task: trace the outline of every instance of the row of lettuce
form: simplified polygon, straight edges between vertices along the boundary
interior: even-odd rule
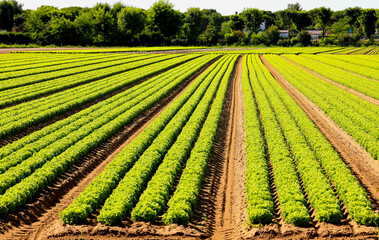
[[[41,98],[32,101],[28,101],[17,105],[0,110],[0,139],[4,138],[21,131],[33,125],[44,122],[58,115],[66,112],[114,92],[149,76],[158,73],[195,58],[199,57],[199,55],[171,55],[154,58],[155,63],[147,64],[142,63],[138,68],[108,77],[72,88]],[[98,78],[96,73],[88,72],[87,75]],[[126,66],[119,68],[123,72]],[[47,86],[48,91],[51,86]],[[105,74],[108,71],[104,70]]]
[[[117,156],[60,215],[65,224],[83,224],[99,207],[98,222],[108,225],[114,225],[130,216],[133,221],[154,221],[160,219],[166,224],[174,223],[188,224],[195,209],[221,117],[229,81],[239,55],[229,54],[222,57],[207,69],[129,144]],[[246,145],[246,177],[247,209],[250,222],[255,224],[272,222],[277,211],[273,199],[276,195],[279,201],[280,215],[287,222],[298,226],[306,225],[313,221],[338,223],[344,218],[342,208],[346,206],[349,216],[359,224],[370,225],[379,224],[379,216],[374,212],[368,195],[325,137],[291,97],[275,80],[257,55],[244,55],[242,65],[242,84],[245,109]],[[220,55],[188,55],[146,56],[130,57],[128,65],[120,63],[126,70],[122,73],[53,95],[0,110],[0,138],[7,137],[37,123],[42,122],[163,70],[172,69],[31,134],[0,149],[0,216],[5,216],[35,198],[38,193],[84,156],[175,89],[207,63]],[[323,81],[279,56],[266,56],[266,59],[294,86],[302,92],[366,148],[369,153],[377,159],[378,149],[377,108],[371,104]],[[300,64],[306,57],[285,55]],[[343,60],[336,58],[335,65],[339,67]],[[324,56],[317,59],[324,62]]]
[[[83,67],[76,68],[74,67],[67,70],[58,70],[53,72],[45,73],[22,77],[14,78],[2,81],[0,96],[0,106],[2,108],[28,100],[40,97],[69,88],[84,84],[89,83],[115,75],[129,71],[172,58],[176,56],[151,55],[153,56],[142,56],[123,58],[113,58],[109,59],[104,63],[98,63],[100,60],[92,61],[94,64],[83,63]]]
[[[176,88],[208,62],[217,56],[204,56],[183,64],[112,97],[96,104],[63,120],[50,125],[42,130],[34,132],[26,137],[7,145],[0,150],[2,168],[3,172],[0,176],[1,193],[0,198],[0,214],[4,216],[30,201],[45,187],[63,173],[69,167],[78,161],[90,151],[106,140],[123,127],[128,124]]]
[[[370,97],[375,99],[379,99],[379,93],[375,90],[379,89],[379,70],[371,67],[372,66],[361,66],[365,63],[362,60],[360,65],[345,62],[345,61],[338,60],[333,57],[317,56],[308,56],[302,55],[298,56],[286,55],[282,55],[285,57],[296,62],[297,63],[335,82],[362,93]],[[354,74],[350,73],[352,72],[364,75],[364,76]],[[349,57],[345,57],[345,59],[349,59]]]
[[[283,57],[267,55],[265,57],[275,69],[277,69],[293,86],[299,90],[322,110],[344,130],[356,140],[373,158],[378,160],[379,154],[379,117],[379,108],[375,105],[359,97],[352,94],[347,91],[322,80],[310,73],[287,61]],[[298,59],[291,56],[285,55],[290,59]],[[375,82],[375,81],[367,79],[368,81]]]
[[[70,206],[61,213],[61,217],[64,222],[71,224],[83,223],[98,207],[102,206],[100,213],[96,219],[103,224],[111,225],[125,219],[128,215],[132,214],[134,220],[154,220],[159,216],[166,205],[176,179],[185,165],[178,187],[169,203],[169,208],[164,218],[166,223],[188,223],[199,194],[201,183],[213,143],[222,109],[229,78],[237,56],[228,55],[220,59],[201,75],[164,111],[125,148],[118,155],[104,170],[101,174],[94,179]],[[181,199],[178,207],[172,199]],[[198,188],[193,188],[194,183]],[[195,172],[196,176],[190,175]],[[196,140],[195,147],[192,147]]]
[[[374,213],[371,203],[367,194],[331,145],[314,124],[296,103],[273,78],[257,56],[249,56],[244,59],[244,74],[242,79],[245,105],[246,139],[247,166],[246,179],[249,220],[254,223],[271,222],[274,216],[272,194],[270,190],[269,173],[271,168],[282,217],[289,223],[300,225],[308,224],[310,220],[309,210],[314,210],[316,221],[338,223],[342,219],[341,203],[347,207],[349,215],[359,224],[371,225],[378,224],[379,216]],[[262,145],[267,144],[267,151]],[[285,71],[292,71],[288,67]],[[335,185],[335,191],[331,186]],[[340,201],[335,195],[339,195]]]

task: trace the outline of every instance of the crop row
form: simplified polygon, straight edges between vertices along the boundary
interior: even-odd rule
[[[125,72],[141,67],[145,67],[150,64],[156,63],[170,58],[172,57],[161,56],[147,59],[131,59],[128,61],[122,60],[123,64],[100,69],[68,76],[45,81],[33,84],[11,89],[4,90],[0,92],[0,107],[4,107],[34,98],[58,91],[64,89],[87,83],[107,77]]]
[[[9,56],[5,62],[4,60],[4,66],[1,70],[0,68],[0,73],[3,73],[15,71],[23,71],[29,69],[36,68],[36,66],[40,66],[41,67],[58,65],[69,61],[81,61],[81,59],[88,59],[96,57],[97,56],[90,56],[92,55],[73,58],[66,55],[62,56],[62,55],[58,56],[49,54],[51,55],[31,55],[27,58],[23,58],[21,57],[17,59],[18,61],[12,57],[17,57],[14,55],[7,55]]]
[[[2,81],[14,78],[19,78],[24,76],[28,76],[45,73],[63,70],[73,68],[92,65],[94,64],[98,64],[111,61],[115,61],[119,59],[128,59],[129,57],[124,57],[104,56],[106,57],[98,56],[90,56],[87,58],[80,58],[68,59],[60,60],[60,58],[50,59],[49,63],[36,64],[31,68],[26,67],[22,66],[19,66],[15,68],[8,69],[4,69],[3,73],[0,76],[0,81]]]
[[[363,77],[358,76],[338,68],[339,67],[335,67],[325,64],[324,64],[314,61],[302,56],[283,55],[287,58],[325,77],[331,80],[358,91],[366,95],[379,100],[379,93],[375,90],[379,88],[379,82]],[[330,61],[332,65],[334,61]],[[362,66],[357,66],[355,67],[359,68]],[[374,70],[370,71],[373,72]],[[318,57],[315,58],[318,59]]]
[[[378,108],[374,105],[346,91],[326,82],[321,80],[313,75],[302,69],[277,56],[264,56],[292,85],[298,89],[326,113],[340,126],[368,151],[374,159],[378,159],[379,155],[379,143],[378,145],[379,130],[377,127],[379,123],[377,118],[378,112]],[[307,82],[303,80],[307,78]]]
[[[23,205],[42,189],[62,173],[71,165],[77,161],[92,149],[111,136],[122,127],[129,123],[141,113],[149,108],[154,104],[161,99],[197,70],[210,58],[205,56],[203,64],[199,63],[189,71],[184,72],[180,67],[177,74],[170,72],[171,75],[159,76],[161,80],[147,91],[142,92],[137,96],[130,99],[118,106],[118,102],[111,103],[105,107],[108,111],[100,117],[95,118],[90,122],[61,139],[61,144],[51,144],[44,153],[52,153],[52,160],[33,157],[10,169],[0,176],[9,175],[0,180],[2,188],[3,186],[16,178],[21,181],[12,187],[8,188],[4,194],[0,196],[0,212],[2,216],[13,211],[18,207]],[[63,144],[66,148],[62,153],[60,149]],[[138,91],[140,87],[138,84],[133,90]],[[32,174],[33,166],[35,170]]]
[[[379,53],[379,47],[376,47],[376,48],[369,52],[368,54],[371,55],[378,55]]]
[[[88,66],[84,65],[80,67],[75,68],[71,68],[59,71],[50,72],[20,77],[14,79],[12,78],[8,80],[6,79],[1,81],[0,89],[1,91],[33,84],[54,79],[73,75],[77,75],[80,73],[84,73],[109,67],[112,67],[124,64],[128,64],[132,61],[137,61],[145,59],[154,58],[160,55],[144,55],[135,57],[130,60],[129,57],[115,57],[116,59],[115,61],[105,62]]]
[[[0,159],[4,159],[4,160],[0,160],[0,166],[2,166],[8,162],[12,162],[11,159],[22,159],[20,161],[30,156],[35,152],[54,142],[60,138],[53,137],[49,137],[50,134],[56,131],[60,131],[55,135],[62,137],[69,132],[81,126],[82,125],[75,121],[79,120],[84,124],[89,120],[99,117],[108,110],[96,111],[97,110],[101,108],[106,109],[105,106],[116,101],[121,103],[126,100],[131,99],[137,96],[140,93],[131,88],[106,100],[100,102],[69,117],[48,126],[23,138],[1,148],[0,151]],[[158,80],[166,75],[163,74],[145,81],[139,85],[142,92],[148,90],[152,83]],[[187,64],[193,64],[194,68],[198,64],[203,64],[202,62],[208,60],[200,58],[182,66],[193,66]],[[167,71],[167,75],[177,71],[178,68]],[[27,151],[21,150],[26,146]],[[4,168],[0,167],[2,173]],[[98,115],[95,115],[95,110]],[[6,159],[4,158],[10,156]]]
[[[142,84],[135,88],[126,91],[127,95],[121,94],[125,96],[117,101],[111,101],[110,103],[115,110],[113,112],[109,112],[107,105],[103,106],[100,108],[93,108],[88,115],[81,114],[80,118],[70,122],[65,128],[48,135],[35,143],[23,149],[0,160],[0,172],[5,174],[0,175],[0,194],[1,194],[28,174],[32,172],[42,164],[51,159],[55,156],[61,153],[74,144],[86,136],[86,131],[91,132],[91,128],[88,126],[101,126],[101,124],[95,121],[97,118],[102,117],[114,118],[117,114],[121,114],[120,111],[125,111],[133,106],[141,100],[143,96],[148,96],[157,89],[151,89],[151,79],[146,86],[146,84]],[[175,71],[173,75],[164,82],[159,84],[160,86],[166,84],[171,80],[183,73],[186,69],[180,68]],[[20,163],[22,165],[21,169],[27,169],[27,173],[20,174],[20,171],[14,168],[8,169]],[[195,61],[188,66],[192,67],[200,62]],[[157,84],[162,77],[152,79]],[[31,148],[35,154],[31,155]],[[124,105],[128,102],[129,105]]]
[[[16,67],[14,68],[17,68],[21,66],[31,66],[34,64],[38,64],[42,63],[51,62],[51,59],[58,59],[56,58],[65,59],[69,59],[70,57],[71,56],[60,54],[62,55],[42,54],[44,55],[38,54],[39,56],[31,54],[29,55],[4,54],[3,54],[0,57],[0,61],[4,69]]]
[[[330,143],[294,100],[289,95],[271,76],[267,70],[265,70],[266,78],[260,78],[267,80],[266,86],[271,89],[273,96],[269,99],[279,99],[271,104],[275,108],[285,106],[288,112],[304,136],[311,149],[315,154],[323,170],[335,187],[336,191],[343,203],[347,206],[350,215],[358,224],[372,225],[379,220],[379,216],[374,214],[372,207],[367,194],[356,179]],[[294,155],[298,154],[302,157],[307,154],[303,151],[297,151],[293,148]],[[304,167],[310,171],[311,161],[306,161]],[[328,207],[328,211],[333,211],[332,204]],[[299,144],[302,138],[299,134],[298,138]],[[315,188],[321,189],[321,184]],[[282,124],[283,128],[288,124]],[[318,213],[316,207],[316,219]],[[308,193],[309,199],[312,195]],[[305,179],[302,174],[303,181]],[[294,129],[291,134],[295,132]]]
[[[370,56],[364,55],[366,56],[356,55],[345,56],[337,55],[332,55],[328,54],[330,55],[318,55],[321,57],[328,57],[328,59],[333,59],[348,63],[352,66],[353,65],[360,65],[366,67],[370,69],[374,69],[379,70],[378,61],[379,63],[379,58],[376,56]],[[345,69],[350,71],[352,71],[348,68]],[[377,61],[373,61],[376,57]],[[341,69],[345,67],[341,65]],[[362,75],[364,75],[363,73],[362,71]]]
[[[174,147],[182,147],[177,144],[173,145],[180,133],[183,139],[185,132],[182,132],[182,128],[188,124],[188,120],[192,116],[196,117],[201,109],[204,116],[210,104],[231,59],[224,64],[215,77],[210,77],[210,85],[206,84],[205,88],[201,87],[195,94],[178,112],[165,127],[161,133],[156,137],[152,143],[139,158],[132,168],[128,171],[109,197],[104,204],[97,219],[102,224],[112,225],[126,218],[129,214],[137,202],[141,193],[157,168],[162,163],[162,159],[166,160],[166,153]],[[144,201],[155,208],[155,215],[154,210],[146,213],[151,218],[156,218],[159,213],[157,210],[162,209],[165,205],[165,201],[161,201],[164,196],[152,194],[150,199],[154,202]],[[139,213],[145,216],[143,212],[134,212],[133,216],[138,218]],[[160,184],[168,179],[155,179]],[[166,192],[170,190],[166,184]],[[187,154],[183,153],[183,159]],[[197,128],[201,127],[196,123],[193,125],[198,125]],[[205,104],[205,108],[200,108]],[[165,197],[168,198],[168,192]]]
[[[150,124],[127,146],[120,152],[117,156],[86,188],[74,201],[72,204],[61,213],[61,217],[64,222],[70,224],[76,224],[85,221],[89,215],[103,203],[109,196],[117,185],[125,175],[128,170],[133,166],[135,161],[139,158],[182,107],[190,99],[204,91],[209,84],[214,73],[211,72],[217,72],[217,68],[224,59],[220,59],[201,75],[172,103]],[[209,76],[208,81],[204,80]]]
[[[195,56],[183,56],[171,59],[167,61],[163,61],[110,77],[81,86],[39,99],[14,106],[0,111],[0,115],[2,118],[0,121],[0,138],[3,138],[26,128],[36,123],[39,123],[45,121],[58,114],[63,113],[98,98],[153,74],[169,68],[194,58]]]
[[[333,56],[323,54],[325,55],[310,55],[304,56],[306,55],[301,55],[302,57],[306,57],[335,67],[339,70],[338,68],[342,69],[362,75],[371,78],[375,79],[379,79],[379,70],[374,68],[379,68],[376,63],[371,65],[375,65],[373,67],[369,66],[367,66],[368,64],[367,63],[365,67],[362,62],[363,61],[359,61],[360,64],[352,63],[346,61],[350,60],[353,56],[348,56],[350,57],[342,56],[332,55]]]
[[[350,52],[352,53],[350,54],[357,55],[361,55],[369,53],[376,48],[370,47],[366,47],[361,49],[360,49],[357,51]]]
[[[259,118],[258,111],[249,78],[255,78],[254,74],[249,74],[253,70],[250,61],[248,65],[248,58],[246,54],[243,59],[242,72],[242,83],[244,102],[245,115],[246,147],[246,181],[247,209],[249,221],[254,224],[271,222],[274,216],[274,202],[271,195],[268,164],[266,159],[265,142],[261,128],[261,124]]]
[[[222,77],[218,92],[212,104],[212,107],[209,112],[206,120],[199,134],[196,142],[187,161],[179,182],[173,195],[169,201],[167,212],[162,217],[163,222],[167,224],[175,223],[186,224],[189,222],[197,203],[206,169],[207,169],[209,159],[212,151],[225,101],[229,80],[232,73],[237,56],[235,54],[232,60],[227,67],[224,67],[224,73]]]
[[[314,153],[308,144],[305,137],[279,97],[270,85],[269,80],[273,81],[274,79],[262,63],[257,55],[253,60],[253,64],[257,70],[262,71],[256,75],[258,75],[257,80],[261,88],[262,88],[279,123],[288,146],[291,151],[292,158],[296,164],[297,171],[302,180],[302,183],[310,205],[315,211],[315,220],[322,222],[339,222],[342,216],[341,209],[338,201],[328,180],[324,174],[322,169]]]
[[[274,183],[276,188],[280,206],[282,210],[281,215],[287,223],[291,223],[295,225],[304,225],[310,223],[310,218],[307,207],[307,201],[304,196],[302,190],[295,166],[292,157],[291,152],[288,146],[284,135],[276,117],[275,113],[271,107],[269,100],[257,80],[258,79],[264,76],[261,71],[255,71],[259,70],[254,67],[249,67],[250,75],[250,81],[258,106],[266,140],[267,147],[267,151],[269,155],[269,160],[272,164],[274,179]]]

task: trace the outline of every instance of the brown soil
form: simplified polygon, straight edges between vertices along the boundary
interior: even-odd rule
[[[147,236],[149,235],[153,236],[157,234],[164,236],[168,234],[169,236],[186,234],[188,236],[194,235],[198,236],[195,230],[191,229],[187,229],[181,226],[176,228],[170,227],[159,227],[146,223],[136,223],[128,227],[128,229],[117,227],[106,227],[99,224],[95,225],[79,226],[67,226],[59,219],[59,213],[67,207],[85,188],[115,157],[124,147],[128,144],[172,102],[182,93],[197,76],[212,64],[209,63],[166,97],[146,112],[139,117],[129,126],[125,127],[111,138],[92,151],[73,167],[41,193],[38,199],[16,213],[10,215],[4,220],[0,220],[0,232],[4,232],[4,235],[0,235],[0,239],[45,239],[57,236],[69,239],[75,238],[73,235],[89,234],[93,239],[93,234],[103,236],[107,239],[111,238],[115,235],[124,236],[127,234],[131,236],[138,236],[143,233]]]
[[[357,91],[353,89],[347,87],[334,81],[327,78],[305,67],[289,59],[282,56],[280,56],[284,59],[293,64],[297,66],[319,78],[342,89],[343,89],[369,102],[378,106],[379,106],[379,100],[375,99]]]
[[[379,162],[375,160],[350,136],[339,127],[333,120],[286,80],[277,70],[273,68],[265,58],[261,56],[262,61],[277,81],[290,95],[308,115],[320,130],[328,139],[361,183],[368,193],[371,199],[374,209],[378,211],[379,193]],[[339,232],[353,232],[353,236],[349,235],[350,238],[357,236],[364,238],[369,237],[377,237],[377,229],[374,227],[359,226],[349,219],[349,226],[328,224],[329,225],[321,224],[322,229],[318,229],[319,234],[322,236],[326,235],[325,231],[327,230],[330,234],[336,234],[336,237],[340,237],[341,233]],[[341,230],[341,228],[348,228],[345,230]]]
[[[212,239],[239,239],[245,236],[248,231],[247,225],[248,219],[247,211],[245,177],[246,168],[245,163],[245,140],[244,117],[244,111],[242,87],[241,83],[242,67],[242,57],[240,57],[236,63],[234,76],[229,89],[232,95],[228,97],[229,111],[229,123],[225,122],[228,126],[219,126],[226,129],[227,135],[225,139],[226,143],[224,150],[222,172],[219,189],[216,197],[215,224]],[[222,120],[220,124],[224,124]]]

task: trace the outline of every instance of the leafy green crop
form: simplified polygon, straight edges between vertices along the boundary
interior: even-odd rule
[[[204,175],[213,146],[218,127],[219,122],[225,99],[229,81],[237,56],[234,56],[234,60],[230,62],[222,78],[218,92],[212,104],[212,107],[202,128],[197,140],[191,152],[185,168],[182,174],[178,185],[174,194],[168,203],[168,211],[163,215],[162,219],[165,224],[175,223],[186,224],[189,222],[197,201],[200,191]]]
[[[71,132],[66,136],[57,141],[53,141],[51,145],[42,148],[38,153],[23,161],[18,165],[1,174],[1,189],[4,194],[0,196],[0,207],[3,215],[13,211],[18,207],[23,205],[34,196],[43,188],[92,149],[108,138],[123,126],[129,123],[141,113],[150,107],[175,88],[189,76],[182,73],[189,71],[184,67],[194,66],[193,71],[195,71],[212,58],[206,56],[194,62],[190,62],[183,66],[156,77],[150,81],[154,87],[143,84],[135,86],[131,91],[136,91],[137,95],[131,98],[127,94],[133,92],[127,91],[120,99],[117,95],[107,100],[108,105],[103,105],[103,102],[99,103],[102,107],[97,109],[93,106],[92,111],[99,111],[108,110],[106,112],[97,117],[93,116],[87,119],[93,120],[86,124],[79,118],[80,123],[85,125],[80,128]],[[53,130],[51,137],[55,138]],[[38,139],[31,138],[29,140],[34,141]],[[15,146],[22,147],[16,143]],[[23,143],[27,146],[27,141]],[[26,147],[26,151],[30,150]]]

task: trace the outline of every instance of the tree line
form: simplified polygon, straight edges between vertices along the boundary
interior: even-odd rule
[[[309,30],[322,30],[322,37],[316,44],[359,45],[363,36],[369,44],[374,43],[374,37],[378,24],[379,9],[363,9],[359,7],[353,7],[340,11],[333,11],[329,8],[321,7],[306,11],[302,9],[299,3],[289,4],[286,9],[275,12],[260,10],[256,8],[246,8],[240,13],[224,16],[213,9],[188,8],[184,13],[174,9],[174,5],[168,1],[160,0],[156,2],[147,10],[135,7],[127,6],[120,2],[110,5],[106,3],[99,3],[91,8],[71,7],[59,9],[52,6],[42,6],[35,10],[23,10],[22,5],[15,0],[1,0],[0,5],[0,42],[15,43],[22,41],[32,42],[41,45],[68,45],[129,46],[188,45],[260,45],[308,45],[312,44]],[[280,39],[279,30],[287,30],[287,39]]]

